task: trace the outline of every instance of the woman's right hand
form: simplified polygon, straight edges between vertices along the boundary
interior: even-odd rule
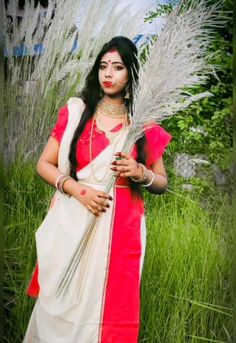
[[[79,201],[92,213],[97,216],[106,211],[109,206],[108,201],[113,199],[110,195],[106,193],[92,188],[88,186],[84,186],[73,179],[68,179],[63,183],[63,188],[66,193],[73,196]],[[60,175],[63,174],[57,167],[58,162],[59,144],[54,137],[50,137],[44,150],[37,164],[37,171],[40,176],[50,184],[55,187],[55,182]]]
[[[110,207],[108,201],[114,200],[112,198],[109,194],[95,189],[91,187],[82,185],[80,184],[74,192],[73,196],[79,200],[88,210],[96,216],[99,216],[102,212],[106,212],[106,209]]]

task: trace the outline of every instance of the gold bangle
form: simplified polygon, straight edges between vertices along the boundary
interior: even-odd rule
[[[69,179],[73,179],[69,176],[65,175],[64,177],[60,179],[58,187],[58,190],[63,194],[69,197],[71,196],[71,195],[65,192],[63,188],[63,186],[66,180],[67,181]]]
[[[142,163],[138,163],[138,167],[139,166],[142,168],[143,172],[143,174],[141,178],[137,179],[136,179],[132,177],[130,177],[132,181],[133,181],[137,183],[143,183],[141,182],[145,181],[146,177],[147,170],[148,170]]]

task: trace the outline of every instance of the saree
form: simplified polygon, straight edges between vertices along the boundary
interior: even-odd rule
[[[133,197],[128,182],[124,178],[109,191],[113,199],[108,210],[100,216],[87,244],[69,287],[63,299],[56,296],[57,287],[66,270],[76,248],[83,238],[92,215],[75,197],[68,197],[56,191],[54,197],[53,205],[49,210],[44,220],[36,232],[37,264],[37,277],[38,289],[37,298],[24,339],[24,343],[130,343],[137,343],[140,323],[140,286],[146,243],[146,228],[143,201],[140,197]],[[123,128],[110,143],[101,149],[92,160],[84,164],[77,172],[79,183],[104,191],[111,174],[110,165],[116,152],[121,151],[129,128]],[[82,100],[77,98],[70,98],[67,105],[68,116],[59,149],[58,168],[64,173],[69,174],[69,164],[68,157],[71,139],[81,117],[84,107]],[[170,135],[162,131],[164,139],[163,150],[170,140]],[[86,140],[82,137],[81,142],[86,145]],[[137,154],[134,148],[133,155]],[[91,174],[91,162],[93,171]]]

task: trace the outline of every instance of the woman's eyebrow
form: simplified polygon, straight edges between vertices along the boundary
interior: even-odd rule
[[[124,64],[123,63],[118,61],[115,61],[110,64],[120,64],[124,66]],[[104,63],[107,64],[109,63],[105,61],[100,61],[100,64]]]

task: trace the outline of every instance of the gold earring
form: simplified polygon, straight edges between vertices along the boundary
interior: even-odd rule
[[[125,92],[124,99],[128,99],[126,100],[130,99],[130,93],[128,89],[129,88],[125,88]]]

